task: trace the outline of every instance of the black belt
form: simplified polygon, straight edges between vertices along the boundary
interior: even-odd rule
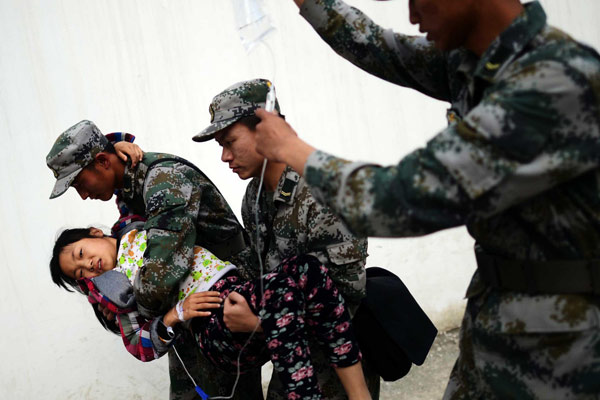
[[[507,259],[490,254],[478,248],[475,252],[479,274],[483,281],[488,285],[497,289],[521,292],[529,294],[600,294],[600,259],[578,260],[552,260],[546,261],[524,260],[515,260]]]

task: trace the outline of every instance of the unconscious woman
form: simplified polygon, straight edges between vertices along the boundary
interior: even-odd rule
[[[178,303],[161,318],[147,320],[137,312],[132,285],[143,261],[143,254],[146,247],[146,231],[133,230],[118,239],[107,236],[98,228],[64,230],[56,240],[50,267],[52,278],[56,284],[68,290],[75,289],[89,296],[90,302],[100,304],[114,313],[118,324],[118,330],[128,351],[141,361],[150,361],[164,355],[173,344],[181,323],[189,324],[203,354],[218,368],[228,373],[236,374],[239,368],[241,372],[259,367],[270,360],[284,385],[288,399],[321,399],[321,394],[312,366],[308,348],[307,335],[311,334],[318,338],[350,399],[370,399],[361,368],[361,356],[343,300],[323,266],[313,256],[300,256],[288,259],[271,272],[256,280],[244,282],[239,276],[234,265],[220,260],[204,248],[195,246],[194,260],[188,276],[179,286]],[[222,303],[232,291],[245,297],[257,319],[261,331],[251,337],[250,333],[232,333],[224,324]],[[110,327],[111,321],[104,319],[104,325]]]

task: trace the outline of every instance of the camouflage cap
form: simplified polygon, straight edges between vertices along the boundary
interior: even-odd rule
[[[214,97],[209,107],[209,111],[211,118],[211,125],[193,137],[193,141],[202,142],[207,141],[213,138],[217,132],[231,125],[244,117],[254,115],[254,111],[259,108],[264,108],[269,87],[269,81],[264,79],[254,79],[254,80],[239,82],[229,87]],[[280,114],[279,102],[276,99],[275,108]]]
[[[65,192],[82,169],[93,161],[96,155],[104,150],[109,142],[92,121],[83,120],[68,129],[58,137],[46,158],[47,165],[52,170],[57,181],[50,196],[51,199],[60,196]]]

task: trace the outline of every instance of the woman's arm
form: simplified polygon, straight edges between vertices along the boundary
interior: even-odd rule
[[[191,294],[183,302],[183,319],[180,319],[176,307],[171,308],[163,317],[151,319],[144,318],[137,310],[126,313],[116,315],[124,344],[128,352],[143,362],[151,361],[160,357],[168,351],[175,336],[161,335],[161,323],[166,327],[174,327],[179,323],[193,318],[210,316],[211,312],[206,310],[219,308],[222,301],[218,292],[212,291]]]
[[[215,291],[208,291],[204,292],[194,293],[185,298],[182,305],[182,309],[183,321],[179,318],[176,306],[169,310],[163,317],[163,321],[166,326],[173,327],[178,323],[197,317],[207,317],[211,315],[211,312],[206,310],[219,308],[222,300],[219,296],[219,292]]]
[[[114,144],[115,151],[118,157],[125,162],[127,162],[128,156],[131,160],[131,168],[136,167],[137,163],[141,161],[143,157],[143,152],[141,148],[136,144],[124,141],[121,141]]]
[[[81,286],[87,290],[89,302],[101,304],[107,310],[116,315],[120,333],[127,351],[135,357],[144,362],[151,361],[163,355],[169,350],[173,337],[162,337],[158,334],[161,323],[172,328],[178,323],[196,317],[203,317],[210,316],[210,311],[204,311],[210,309],[219,308],[222,301],[219,296],[219,292],[213,291],[194,293],[188,296],[182,303],[183,309],[181,320],[177,313],[175,307],[169,310],[164,316],[150,319],[142,316],[135,306],[135,300],[130,282],[122,273],[115,271],[109,271],[93,279],[85,279]],[[106,294],[99,291],[102,287]]]

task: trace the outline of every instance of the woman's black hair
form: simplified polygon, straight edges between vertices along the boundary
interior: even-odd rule
[[[83,293],[75,279],[64,274],[60,268],[59,257],[63,250],[69,245],[86,238],[96,238],[90,234],[90,228],[77,228],[73,229],[66,229],[59,235],[55,242],[52,255],[50,262],[50,271],[52,280],[57,286],[61,287],[70,292],[76,291],[83,294]],[[120,334],[120,330],[115,320],[108,320],[98,309],[98,304],[91,304],[94,310],[96,317],[104,328],[116,334]]]
[[[52,280],[57,286],[61,287],[70,292],[76,291],[81,292],[78,284],[75,279],[64,274],[60,267],[59,259],[60,255],[66,247],[82,239],[89,238],[93,238],[89,228],[76,228],[74,229],[66,229],[59,235],[55,242],[50,263],[50,271]]]
[[[104,328],[109,331],[116,334],[116,335],[120,335],[120,329],[116,320],[116,317],[113,318],[113,320],[108,320],[104,315],[98,308],[99,303],[95,303],[90,305],[92,306],[97,319]]]

